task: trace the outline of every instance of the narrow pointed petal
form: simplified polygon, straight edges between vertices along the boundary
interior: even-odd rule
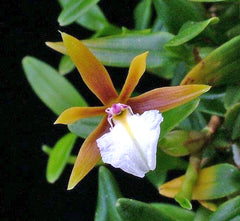
[[[103,104],[109,104],[110,102],[118,97],[117,93],[115,89],[108,73],[104,66],[100,63],[97,59],[83,43],[77,39],[69,35],[62,33],[63,41],[69,55],[75,64],[80,73],[83,80],[92,92],[101,100]]]
[[[152,90],[141,95],[133,98],[130,98],[126,104],[130,105],[135,113],[142,113],[145,111],[150,110],[157,109],[163,112],[184,104],[196,98],[210,89],[210,86],[204,85],[187,85],[183,86],[165,87]]]
[[[123,103],[130,97],[133,91],[137,85],[141,77],[144,73],[146,69],[146,60],[148,53],[149,52],[145,52],[145,53],[139,55],[135,57],[132,61],[130,66],[128,75],[126,80],[119,97],[119,101]]]
[[[45,44],[49,47],[56,51],[57,51],[63,54],[67,55],[67,51],[63,43],[64,42],[46,42]]]
[[[60,115],[54,124],[71,124],[75,122],[80,119],[92,117],[102,115],[106,112],[105,111],[106,107],[102,106],[103,107],[73,107],[66,110],[62,113]]]
[[[85,141],[81,147],[72,171],[68,185],[68,190],[73,189],[87,174],[97,163],[101,158],[100,151],[99,153],[99,149],[97,146],[96,140],[109,130],[109,126],[105,116],[99,125],[89,136]]]

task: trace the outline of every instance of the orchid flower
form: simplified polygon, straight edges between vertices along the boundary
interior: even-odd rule
[[[145,173],[155,168],[156,162],[156,148],[158,139],[160,132],[160,124],[163,119],[161,113],[183,104],[199,96],[210,89],[208,85],[188,85],[158,88],[147,92],[136,97],[131,97],[132,92],[137,85],[146,68],[146,60],[148,52],[143,53],[135,57],[131,62],[129,72],[119,96],[115,89],[108,73],[104,67],[83,43],[77,39],[67,34],[62,33],[63,43],[48,43],[48,45],[56,50],[69,55],[78,69],[83,80],[88,87],[99,99],[103,104],[103,106],[93,107],[73,107],[66,110],[59,116],[55,123],[62,124],[71,124],[80,119],[92,117],[101,115],[103,118],[98,126],[87,138],[80,149],[69,180],[68,189],[72,189],[79,181],[83,179],[86,175],[97,163],[101,158],[101,153],[104,162],[109,163],[139,177],[143,177]]]

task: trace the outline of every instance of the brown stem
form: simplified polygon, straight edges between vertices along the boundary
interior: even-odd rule
[[[214,134],[219,126],[221,125],[221,118],[218,116],[213,115],[212,117],[211,115],[211,118],[208,124],[208,135],[210,136]]]

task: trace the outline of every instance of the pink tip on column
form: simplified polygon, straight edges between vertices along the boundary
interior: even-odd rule
[[[131,107],[127,105],[119,103],[114,103],[111,107],[106,109],[105,111],[108,115],[108,121],[111,126],[112,127],[113,127],[112,118],[117,115],[121,114],[123,110],[129,109],[132,114],[132,112]]]

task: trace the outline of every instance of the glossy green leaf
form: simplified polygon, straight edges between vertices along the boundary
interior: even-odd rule
[[[141,0],[138,4],[134,11],[135,27],[135,29],[139,30],[143,30],[149,28],[150,23],[152,15],[152,7],[151,9],[152,4],[152,0]]]
[[[187,168],[187,162],[180,158],[177,158],[164,153],[165,152],[162,152],[160,148],[158,148],[157,155],[157,162],[156,169],[147,173],[146,176],[151,183],[157,188],[166,181],[167,173],[169,170],[177,169],[178,170],[183,170]]]
[[[66,55],[63,55],[60,61],[59,66],[59,73],[62,75],[68,74],[70,72],[75,68],[75,66],[70,57]]]
[[[186,76],[181,83],[182,85],[191,84],[207,84],[215,86],[223,85],[233,83],[240,81],[240,36],[239,36],[232,39],[215,50],[211,53],[204,59],[195,66]]]
[[[92,37],[94,37],[117,34],[121,33],[121,29],[114,25],[110,24],[99,7],[96,5],[95,5],[89,9],[85,14],[76,20],[76,24],[77,23],[86,28],[90,30],[98,32]]]
[[[53,183],[59,178],[65,167],[67,163],[71,152],[77,137],[76,135],[69,133],[60,139],[55,145],[52,150],[48,160],[46,176],[48,182]]]
[[[186,22],[181,28],[176,36],[169,41],[165,46],[166,48],[169,47],[178,46],[183,44],[191,40],[197,36],[202,32],[210,25],[211,25],[215,24],[219,22],[219,18],[215,17],[207,20],[198,22],[190,21]]]
[[[175,206],[173,206],[165,204],[149,204],[134,200],[130,199],[123,198],[118,200],[116,206],[119,213],[123,221],[157,221],[161,220],[162,221],[173,221],[180,220],[189,221],[193,220],[194,213],[187,211],[184,210]]]
[[[97,116],[99,117],[94,117],[83,119],[78,120],[77,122],[73,124],[69,124],[68,127],[71,132],[83,138],[87,138],[92,131],[98,126],[101,120],[101,117]]]
[[[121,32],[121,29],[109,23],[107,19],[102,11],[98,5],[93,5],[90,9],[86,11],[83,15],[78,18],[75,22],[80,25],[90,30],[98,32],[96,36],[109,35],[119,33]],[[67,5],[70,0],[59,0],[59,2],[63,8]]]
[[[54,149],[46,145],[43,145],[42,147],[42,151],[48,155],[49,156],[50,156],[53,150]],[[72,164],[74,164],[76,160],[76,157],[78,156],[70,155],[68,158],[67,163]]]
[[[155,0],[153,1],[157,14],[158,18],[162,21],[163,25],[167,28],[168,31],[175,34],[178,32],[182,25],[188,21],[199,21],[204,20],[204,11],[203,7],[199,4],[198,3],[194,3],[184,0]]]
[[[165,137],[161,139],[158,145],[161,149],[161,150],[170,155],[175,157],[184,156],[194,152],[196,152],[202,147],[206,140],[205,138],[205,134],[202,133],[197,131],[189,131],[175,130],[170,132],[165,136]]]
[[[83,40],[84,43],[103,64],[107,66],[122,67],[129,67],[131,60],[136,56],[144,52],[149,51],[147,62],[147,69],[151,72],[157,73],[162,76],[169,77],[173,76],[174,64],[179,61],[176,55],[165,51],[163,47],[165,43],[169,41],[173,37],[170,33],[164,32],[157,32],[155,33],[129,33],[120,35],[116,35],[102,38],[95,39]]]
[[[197,211],[195,217],[194,216],[194,221],[209,221],[209,216],[210,216],[212,212],[205,208],[201,206]]]
[[[228,110],[225,116],[225,120],[224,124],[227,129],[231,132],[231,137],[233,140],[239,138],[240,136],[240,103],[238,103],[233,106],[232,107],[232,108]]]
[[[209,221],[235,221],[240,220],[240,196],[238,196],[234,198],[230,200],[229,200],[221,205],[210,217]]]
[[[24,71],[27,78],[31,86],[35,92],[39,97],[54,113],[58,114],[62,113],[65,109],[76,106],[87,106],[86,102],[80,94],[76,90],[67,79],[62,76],[53,68],[47,64],[33,57],[27,56],[22,61]]]
[[[122,221],[122,220],[119,215],[115,206],[116,203],[118,198],[122,197],[116,181],[108,169],[102,166],[99,168],[98,185],[98,196],[97,207],[94,221]]]
[[[239,181],[240,177],[240,172],[237,168],[232,165],[228,164],[219,164],[200,170],[197,181],[194,186],[192,194],[192,200],[208,200],[217,199],[238,193],[240,192],[240,185]],[[181,176],[166,183],[160,186],[160,194],[169,197],[173,198],[178,193],[180,189],[185,176]]]
[[[199,99],[196,99],[192,101],[173,109],[163,113],[163,116],[164,120],[161,125],[160,141],[169,131],[170,131],[175,128],[178,124],[191,114],[197,107],[199,103]]]
[[[69,1],[65,6],[60,14],[58,18],[58,21],[61,26],[64,26],[70,24],[75,21],[81,16],[85,13],[92,7],[100,1],[98,0],[81,0],[77,1],[73,0],[69,0]]]
[[[224,98],[224,105],[226,109],[230,109],[231,107],[237,103],[240,103],[240,84],[235,84],[237,85],[229,85],[226,90],[226,96]]]
[[[101,30],[108,25],[108,22],[106,18],[100,8],[96,5],[94,5],[82,16],[77,19],[76,22],[77,23],[90,30],[97,31]]]

